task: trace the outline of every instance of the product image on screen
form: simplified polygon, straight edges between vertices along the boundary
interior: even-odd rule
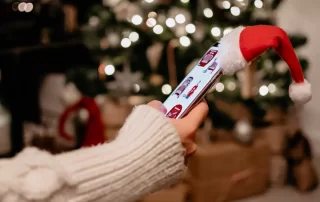
[[[217,78],[217,75],[221,73],[219,63],[218,65],[216,55],[218,52],[218,47],[212,46],[201,59],[198,63],[190,72],[166,100],[163,105],[167,108],[167,117],[176,119],[181,118],[190,107],[194,104],[196,100],[198,100],[200,96],[203,96],[208,89],[208,87],[212,88],[213,82],[213,78]]]

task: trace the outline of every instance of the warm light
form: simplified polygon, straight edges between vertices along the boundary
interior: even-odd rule
[[[178,14],[175,18],[176,22],[180,24],[183,24],[185,21],[186,20],[184,15],[182,14]]]
[[[157,17],[157,13],[153,11],[149,13],[148,16],[150,18],[156,18]]]
[[[131,44],[131,40],[127,38],[123,38],[121,41],[121,46],[125,48],[128,48]]]
[[[191,34],[195,32],[196,30],[196,29],[195,25],[191,24],[187,24],[189,25],[185,25],[187,26],[185,27],[187,32]]]
[[[18,5],[18,9],[20,12],[24,12],[27,4],[24,2],[23,2]]]
[[[179,0],[183,3],[188,3],[190,1],[188,0]]]
[[[259,92],[261,96],[264,96],[268,94],[268,90],[269,90],[267,86],[264,85],[259,88]]]
[[[143,20],[141,16],[137,15],[134,15],[131,20],[134,25],[140,25],[141,24]]]
[[[172,87],[168,84],[164,84],[161,89],[163,94],[168,95],[172,92]]]
[[[140,91],[141,88],[140,87],[138,84],[134,84],[134,90],[136,93]]]
[[[268,89],[270,93],[274,93],[276,90],[276,86],[275,85],[271,83],[271,84],[268,85]]]
[[[227,86],[228,90],[232,91],[236,89],[236,84],[233,82],[229,82]]]
[[[172,18],[168,18],[166,21],[166,25],[171,28],[175,26],[176,24],[174,19]]]
[[[189,46],[191,43],[190,39],[186,36],[182,36],[182,38],[181,36],[179,40],[181,45],[185,47]]]
[[[32,11],[34,6],[33,5],[32,3],[27,3],[25,7],[25,12],[31,12]]]
[[[153,0],[144,0],[148,3],[151,3],[155,1]]]
[[[222,7],[226,9],[228,9],[232,6],[231,5],[229,1],[223,1],[222,3]]]
[[[230,28],[226,28],[223,33],[225,35],[229,33],[234,29]]]
[[[221,29],[218,27],[213,27],[211,30],[211,34],[216,37],[220,36],[221,32]]]
[[[232,6],[234,7],[231,7],[230,11],[232,15],[237,16],[241,15],[240,14],[240,9],[238,7]]]
[[[224,89],[224,85],[223,84],[219,82],[219,83],[216,84],[215,88],[217,92],[222,92]]]
[[[93,16],[89,18],[89,25],[93,26],[97,26],[98,25],[100,21],[98,17],[97,16]]]
[[[154,33],[159,34],[161,34],[163,31],[163,27],[160,25],[156,25],[153,29]]]
[[[205,17],[209,18],[213,17],[213,11],[209,8],[205,8],[203,12],[205,16]]]
[[[136,32],[131,32],[129,35],[129,39],[133,42],[134,42],[138,41],[139,37],[139,34]]]
[[[255,0],[254,5],[256,6],[254,7],[261,8],[263,7],[263,2],[260,0]]]
[[[148,25],[146,26],[153,27],[155,26],[157,22],[156,23],[156,19],[152,18],[149,18],[146,23]]]
[[[104,69],[105,74],[108,75],[113,75],[115,72],[115,67],[114,66],[109,64],[110,65],[106,65]]]

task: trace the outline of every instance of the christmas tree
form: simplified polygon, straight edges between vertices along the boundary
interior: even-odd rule
[[[151,95],[155,98],[163,101],[194,66],[209,47],[234,28],[241,25],[245,26],[261,24],[276,25],[274,15],[282,0],[218,0],[214,1],[204,0],[193,1],[186,0],[104,0],[100,3],[96,3],[89,9],[86,22],[82,27],[82,32],[84,40],[99,65],[98,70],[101,79],[105,81],[108,93],[115,96],[144,95]],[[256,60],[246,72],[241,72],[233,76],[223,76],[212,91],[208,94],[208,98],[244,103],[255,117],[263,117],[266,109],[271,106],[280,106],[287,110],[291,103],[287,90],[291,82],[290,73],[287,66],[273,50],[269,50]],[[214,105],[213,99],[209,99],[210,116],[218,127],[232,128],[234,125],[231,119],[218,111]],[[288,33],[294,48],[298,48],[306,43],[307,39],[302,34],[292,35]],[[248,80],[247,75],[251,75],[249,86],[252,95],[247,96],[243,91],[244,81]],[[304,58],[299,58],[304,71],[308,69],[308,61]]]

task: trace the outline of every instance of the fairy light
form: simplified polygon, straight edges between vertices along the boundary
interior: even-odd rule
[[[89,25],[93,26],[97,26],[98,25],[100,21],[98,17],[96,16],[91,16],[89,19]]]
[[[131,20],[131,22],[135,25],[140,25],[141,24],[143,20],[141,16],[139,15],[134,15]]]
[[[223,35],[227,35],[229,33],[234,29],[231,28],[227,28],[223,31]]]
[[[131,43],[131,40],[127,38],[123,38],[121,41],[121,45],[123,48],[127,48],[130,47]]]
[[[220,82],[216,84],[215,88],[217,92],[222,92],[224,89],[224,84]]]
[[[275,85],[271,83],[271,84],[268,85],[268,90],[270,93],[274,93],[276,90],[276,86]]]
[[[231,3],[228,1],[223,1],[222,3],[222,7],[225,9],[229,9],[231,7]]]
[[[20,12],[24,12],[27,4],[24,2],[22,2],[18,5],[18,9]]]
[[[186,20],[184,15],[182,14],[178,14],[175,18],[176,22],[180,24],[183,24]]]
[[[139,40],[139,34],[136,32],[131,32],[129,35],[129,39],[133,42],[135,42]]]
[[[161,34],[163,31],[163,27],[160,25],[156,25],[156,27],[155,25],[153,29],[154,33],[159,34]]]
[[[233,91],[236,89],[236,84],[233,82],[229,82],[227,85],[228,90]]]
[[[145,0],[145,2],[150,3],[154,2],[154,0]]]
[[[267,86],[264,85],[260,87],[259,89],[259,93],[262,97],[263,96],[267,95],[269,90]]]
[[[233,16],[239,16],[240,14],[240,8],[239,8],[235,6],[234,6],[232,7],[231,7],[230,11]]]
[[[179,0],[183,3],[188,3],[190,1],[188,0]]]
[[[191,24],[187,24],[189,25],[186,25],[185,30],[186,28],[186,31],[190,34],[194,33],[196,30],[196,29],[195,25]]]
[[[213,11],[209,8],[205,8],[203,12],[204,16],[208,18],[214,17],[213,16]]]
[[[157,13],[153,11],[149,13],[148,16],[150,18],[156,18],[157,17]]]
[[[134,90],[136,93],[140,91],[141,88],[140,87],[138,84],[134,84]]]
[[[104,69],[105,74],[108,75],[113,75],[115,72],[115,67],[113,65],[109,64],[110,65],[106,65]]]
[[[216,37],[220,36],[221,34],[221,29],[218,27],[213,27],[211,30],[211,34]]]
[[[263,2],[260,0],[255,0],[254,3],[255,7],[260,8],[264,7],[263,6]]]
[[[187,47],[191,44],[191,43],[190,39],[186,36],[181,36],[183,37],[180,37],[179,41],[182,46]]]
[[[157,22],[156,23],[156,19],[152,18],[149,18],[146,22],[147,26],[152,27],[154,27],[155,26]]]
[[[24,11],[28,13],[32,11],[34,7],[32,3],[27,3],[25,7],[25,10]]]
[[[175,26],[176,24],[175,20],[172,18],[168,18],[166,21],[166,25],[171,28]]]
[[[164,84],[161,89],[163,94],[168,95],[172,92],[172,87],[168,84]]]

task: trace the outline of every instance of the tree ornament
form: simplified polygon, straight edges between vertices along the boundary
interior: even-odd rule
[[[253,129],[249,121],[244,120],[240,120],[235,124],[234,133],[235,139],[244,144],[248,144],[252,143],[253,139]]]
[[[139,89],[145,89],[147,85],[142,79],[143,75],[141,72],[131,72],[129,65],[125,65],[124,70],[121,72],[115,72],[114,77],[115,75],[115,81],[114,81],[107,83],[107,88],[115,94],[120,95],[126,95],[126,96],[130,95],[135,92],[137,92],[137,86]]]

